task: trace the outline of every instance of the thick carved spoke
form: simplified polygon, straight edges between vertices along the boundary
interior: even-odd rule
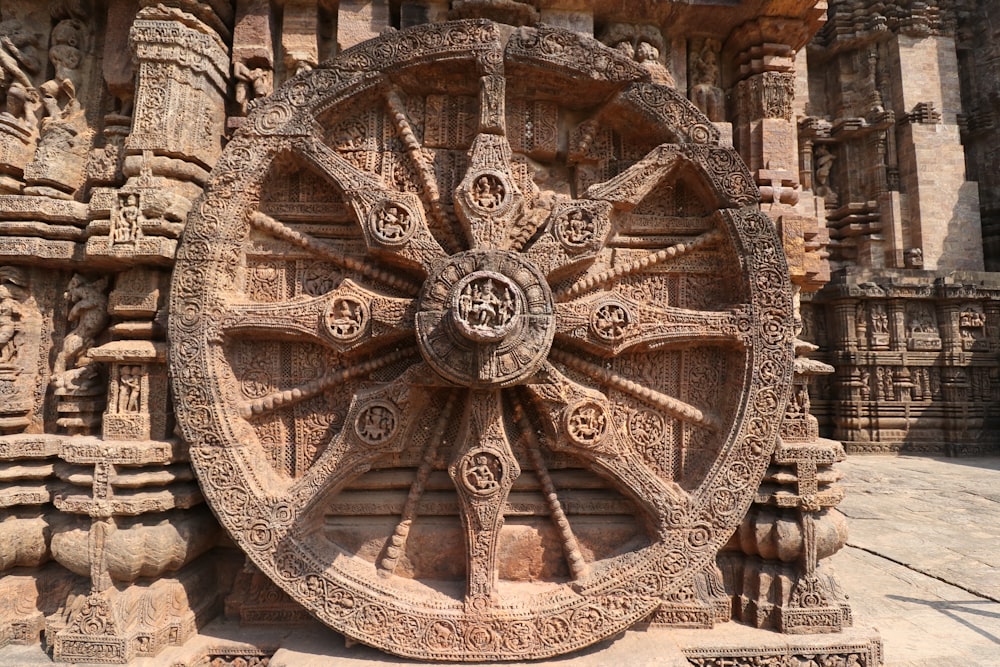
[[[677,146],[669,144],[662,144],[653,149],[640,160],[626,170],[606,181],[592,185],[587,189],[586,198],[611,202],[616,209],[628,211],[638,205],[675,167],[680,159]]]
[[[611,220],[612,206],[609,202],[581,200],[573,200],[557,204],[546,221],[545,231],[527,250],[526,255],[546,276],[548,282],[552,284],[582,270],[592,263],[607,241],[612,225]]]
[[[341,352],[361,351],[389,339],[412,335],[416,302],[411,299],[400,299],[365,289],[350,280],[344,280],[337,289],[321,297],[297,299],[289,302],[270,304],[232,304],[222,321],[222,331],[227,334],[252,335],[265,338],[295,338],[319,343]]]
[[[644,508],[657,525],[658,530],[664,530],[670,509],[685,508],[688,501],[687,494],[675,484],[664,480],[644,462],[627,443],[614,422],[610,401],[604,393],[581,385],[568,378],[551,365],[547,365],[544,372],[544,380],[527,386],[543,418],[549,446],[553,450],[566,452],[589,459],[600,472],[614,481],[616,485]]]
[[[746,345],[751,323],[745,308],[728,311],[701,311],[675,307],[658,307],[642,303],[620,294],[609,292],[602,292],[587,297],[556,305],[557,337],[582,347],[590,352],[604,356],[615,356],[638,346],[649,350],[716,343],[725,343],[741,346]]]
[[[369,250],[375,255],[404,266],[421,269],[424,274],[428,273],[433,262],[447,256],[428,228],[419,197],[412,193],[402,193],[391,190],[376,176],[360,170],[318,139],[303,139],[295,144],[297,154],[318,169],[340,190],[355,214]]]
[[[700,235],[689,241],[676,244],[649,254],[633,261],[599,273],[584,278],[555,294],[555,299],[560,302],[564,302],[590,291],[608,286],[626,276],[645,271],[656,265],[665,263],[678,258],[695,250],[715,245],[724,239],[724,235],[718,230],[711,230]]]
[[[504,424],[500,390],[474,390],[469,394],[458,440],[449,470],[459,498],[467,545],[467,575],[466,608],[471,613],[484,611],[498,602],[496,595],[497,571],[497,547],[500,531],[504,521],[503,510],[514,481],[520,474],[520,468],[510,446],[510,440]]]
[[[516,232],[517,225],[529,224],[523,217],[524,197],[517,186],[513,175],[511,147],[506,137],[505,108],[506,81],[501,74],[488,74],[480,77],[480,108],[479,131],[469,152],[469,167],[454,193],[455,210],[466,234],[469,247],[473,249],[503,249],[521,235]]]
[[[297,231],[265,214],[256,211],[251,217],[250,222],[256,228],[276,238],[283,240],[308,251],[317,257],[389,287],[396,289],[408,294],[415,295],[419,292],[419,285],[396,274],[379,267],[371,262],[361,260],[345,255],[343,250],[327,242]]]
[[[381,354],[374,354],[370,360],[334,371],[329,372],[316,379],[295,387],[275,392],[259,398],[241,403],[238,410],[241,417],[248,419],[280,409],[286,408],[348,381],[365,377],[379,369],[399,362],[410,357],[416,357],[419,353],[415,347],[406,347]]]
[[[647,404],[664,411],[679,420],[704,427],[713,431],[721,430],[722,425],[718,416],[677,399],[639,384],[601,366],[593,364],[561,350],[554,348],[549,355],[551,359],[585,374],[601,384],[609,386],[628,394]]]
[[[377,567],[380,575],[389,576],[393,574],[400,557],[405,553],[407,539],[413,522],[417,515],[417,505],[424,492],[425,487],[437,459],[439,447],[444,438],[445,432],[452,417],[456,394],[452,393],[448,397],[435,428],[427,442],[422,459],[402,510],[400,520],[385,546]]]
[[[293,483],[287,495],[291,511],[296,515],[301,515],[337,494],[348,483],[367,471],[373,462],[381,457],[403,451],[410,439],[410,431],[415,421],[414,416],[429,408],[430,398],[426,392],[411,390],[422,372],[428,371],[419,364],[412,367],[390,383],[355,395],[341,430],[305,475]]]

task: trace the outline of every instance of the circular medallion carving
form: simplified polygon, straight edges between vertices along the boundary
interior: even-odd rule
[[[326,313],[325,323],[331,336],[338,341],[346,343],[359,339],[365,332],[370,318],[366,304],[360,300],[348,297],[340,297],[333,300]]]
[[[595,401],[585,401],[572,406],[566,411],[565,426],[567,437],[574,442],[584,447],[594,447],[602,441],[608,430],[608,416],[603,406]]]
[[[381,445],[393,438],[396,433],[398,423],[397,408],[390,403],[383,401],[376,401],[365,405],[359,412],[354,425],[356,434],[361,440],[370,445]]]
[[[260,103],[224,151],[184,231],[170,294],[170,367],[178,420],[206,499],[236,544],[282,590],[339,633],[398,655],[432,661],[487,662],[549,658],[614,636],[652,614],[663,599],[679,599],[738,526],[765,471],[788,398],[792,371],[791,288],[775,227],[752,206],[755,188],[735,150],[718,145],[709,121],[674,91],[653,85],[631,59],[568,31],[542,26],[511,31],[487,21],[455,21],[386,33],[293,80]],[[261,213],[261,201],[348,212],[352,219],[314,225]],[[616,523],[614,546],[576,498],[596,492],[635,520]],[[308,203],[281,199],[318,170],[336,187],[311,193]],[[699,216],[657,215],[657,236],[649,236],[647,211],[691,211],[694,197]],[[525,166],[547,153],[548,179],[534,180]],[[700,452],[677,471],[661,462],[678,460],[693,441]],[[544,554],[522,538],[525,525],[546,545]],[[391,76],[393,89],[370,88],[365,82]],[[370,165],[361,151],[385,156]],[[692,186],[677,200],[679,179]],[[531,126],[533,138],[511,140]],[[578,123],[580,108],[594,111]]]
[[[634,321],[634,317],[626,305],[616,301],[600,304],[592,313],[590,323],[592,332],[600,339],[610,342],[615,342],[625,337],[627,331]]]
[[[470,453],[464,458],[460,467],[461,482],[468,491],[479,496],[487,496],[499,492],[502,479],[506,476],[505,465],[501,458],[486,450],[477,450]]]
[[[524,310],[524,296],[519,287],[507,277],[492,271],[477,271],[465,276],[452,290],[452,319],[461,334],[471,340],[479,342],[496,341],[503,339],[511,330]]]
[[[373,208],[369,216],[369,227],[373,236],[377,241],[386,246],[400,246],[406,243],[413,234],[415,227],[414,214],[403,204],[390,200],[383,200]]]
[[[471,203],[479,210],[485,212],[495,212],[509,201],[509,187],[502,176],[494,173],[483,173],[475,178],[469,196]]]
[[[467,386],[507,386],[527,380],[540,368],[552,343],[555,328],[551,290],[539,270],[518,253],[474,250],[456,254],[430,277],[424,287],[416,320],[417,332],[420,352],[430,365],[448,380]]]
[[[584,252],[593,248],[597,239],[597,227],[595,223],[593,214],[585,208],[571,208],[561,213],[553,222],[553,234],[566,251],[571,254]]]

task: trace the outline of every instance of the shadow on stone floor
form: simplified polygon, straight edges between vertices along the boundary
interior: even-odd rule
[[[975,605],[987,605],[996,606],[993,602],[986,600],[949,601],[935,600],[927,600],[891,594],[887,598],[901,602],[925,606],[939,612],[951,620],[964,626],[996,644],[1000,644],[1000,638],[962,617],[959,613],[978,615],[996,619],[1000,619],[1000,613],[971,608]]]

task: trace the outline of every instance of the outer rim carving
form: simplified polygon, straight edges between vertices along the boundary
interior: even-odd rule
[[[170,306],[171,367],[179,422],[204,492],[225,528],[263,572],[328,625],[356,639],[405,656],[443,660],[506,660],[548,657],[576,650],[619,632],[645,616],[691,572],[709,561],[748,508],[771,451],[791,376],[790,289],[776,233],[749,201],[753,188],[737,158],[733,173],[714,173],[701,151],[682,149],[682,156],[719,195],[724,210],[722,231],[736,251],[747,258],[745,279],[751,323],[739,416],[715,462],[675,523],[677,530],[666,531],[660,541],[578,581],[572,594],[557,589],[538,595],[533,610],[500,606],[487,614],[466,611],[460,603],[401,601],[388,583],[361,573],[350,564],[321,562],[306,544],[298,543],[292,527],[274,523],[273,514],[279,502],[268,489],[291,489],[260,461],[250,445],[257,435],[225,400],[230,374],[218,342],[227,305],[220,296],[236,282],[234,262],[247,238],[260,184],[273,158],[317,116],[363,88],[382,71],[425,65],[439,59],[472,59],[481,51],[505,52],[497,28],[487,21],[467,21],[431,25],[385,35],[348,52],[310,75],[297,79],[295,101],[286,86],[254,111],[249,127],[232,141],[213,173],[205,195],[192,211],[177,260]],[[641,76],[634,67],[597,43],[545,27],[538,34],[561,34],[562,51],[551,50],[551,39],[529,39],[532,29],[524,29],[512,40],[508,57],[543,68],[556,64],[573,72],[583,60],[606,62],[603,76]],[[679,116],[659,110],[654,87],[643,84],[642,100],[624,95],[616,103],[637,106],[645,117],[690,124],[672,129],[674,137],[705,139],[698,125],[711,126],[692,106]],[[770,362],[776,376],[766,389],[753,369]],[[507,639],[526,627],[538,636],[538,644]],[[732,476],[745,477],[739,465],[752,471],[749,483],[732,484]],[[763,423],[761,434],[751,432],[751,415]],[[390,640],[398,634],[421,638],[414,643]],[[664,104],[680,105],[676,95],[663,94]],[[393,432],[379,443],[404,441]],[[659,590],[647,590],[653,573]],[[782,270],[775,279],[767,270],[776,266]],[[700,549],[690,552],[691,536]],[[706,541],[706,525],[715,530]],[[360,406],[349,418],[356,422]]]

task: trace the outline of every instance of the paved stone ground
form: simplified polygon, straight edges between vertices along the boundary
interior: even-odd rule
[[[854,456],[841,465],[848,494],[840,509],[849,519],[850,533],[848,546],[831,559],[854,608],[856,625],[872,625],[882,634],[887,667],[1000,667],[1000,458],[958,458]]]

